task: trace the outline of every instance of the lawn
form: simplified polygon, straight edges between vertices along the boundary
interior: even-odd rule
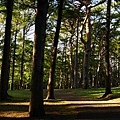
[[[56,119],[54,120],[63,119],[85,119],[89,118],[94,119],[99,118],[107,118],[105,117],[115,118],[120,112],[120,87],[115,87],[117,88],[112,88],[112,94],[106,98],[102,99],[99,98],[104,94],[104,88],[100,88],[98,89],[94,88],[86,90],[82,89],[55,89],[55,100],[47,100],[45,99],[46,97],[47,92],[48,91],[44,90],[44,102],[45,112],[46,114],[45,119]],[[32,119],[28,117],[29,101],[30,94],[30,90],[16,90],[10,91],[9,89],[8,93],[12,96],[12,99],[9,101],[5,101],[0,103],[0,120],[3,119],[7,120],[12,119],[23,119],[28,120],[26,119],[33,120]],[[108,114],[109,116],[105,115]]]

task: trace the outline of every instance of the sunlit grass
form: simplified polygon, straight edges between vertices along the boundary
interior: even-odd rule
[[[89,97],[95,99],[93,98],[98,98],[104,94],[105,92],[105,88],[98,88],[84,89],[78,88],[80,89],[55,89],[55,92],[62,92],[60,93],[68,92],[72,95],[76,95]],[[11,95],[13,97],[23,99],[29,99],[30,95],[30,90],[28,89],[26,90],[10,90],[8,91],[9,95]],[[110,90],[112,90],[112,95],[113,93],[114,97],[118,97],[116,96],[120,97],[120,87],[114,87]],[[44,100],[46,96],[46,90],[44,90]]]
[[[87,89],[83,89],[79,88],[81,89],[65,89],[59,90],[59,89],[55,91],[66,92],[70,92],[72,94],[80,95],[81,96],[85,96],[93,98],[96,98],[104,94],[105,91],[104,88],[95,88]]]

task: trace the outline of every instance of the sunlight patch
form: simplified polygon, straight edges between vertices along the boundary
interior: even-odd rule
[[[0,117],[8,117],[15,118],[28,117],[29,116],[28,112],[25,112],[21,111],[23,112],[17,111],[3,111],[5,112],[0,112]]]

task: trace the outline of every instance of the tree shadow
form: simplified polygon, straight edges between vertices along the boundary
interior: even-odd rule
[[[120,111],[120,107],[114,106],[116,107],[111,106],[113,107],[85,107],[83,108],[79,107],[77,108],[78,112],[76,119],[110,119],[108,120],[114,119],[118,119],[116,120],[120,119],[119,117]]]
[[[79,119],[120,119],[119,117],[120,111],[120,106],[116,106],[118,105],[115,103],[109,104],[97,103],[95,104],[77,104],[61,105],[56,106],[51,105],[53,106],[47,105],[46,107],[47,115],[46,113],[46,118],[49,118],[53,120],[53,119],[56,120],[65,120],[72,119],[70,120]]]
[[[17,112],[21,111],[26,112],[28,111],[28,107],[30,106],[26,105],[9,105],[5,104],[7,105],[0,105],[0,112],[3,111],[19,111]]]
[[[80,104],[69,104],[47,105],[44,106],[46,112],[44,120],[67,120],[84,119],[119,119],[118,116],[120,112],[120,107],[119,103],[115,104],[117,103],[103,103],[89,103],[85,104],[81,103],[82,104],[78,103]],[[11,115],[12,113],[12,111],[14,111],[18,113],[21,112],[28,112],[28,105],[0,105],[0,114],[1,112],[5,112],[9,111]],[[8,117],[6,116],[0,117],[0,120],[40,120],[42,119],[35,118],[31,118],[27,116],[24,116],[24,113],[23,116]]]

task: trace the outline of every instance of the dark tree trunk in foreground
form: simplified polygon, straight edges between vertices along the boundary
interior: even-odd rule
[[[105,47],[106,51],[105,59],[106,71],[106,82],[105,80],[106,84],[106,88],[104,96],[105,96],[112,93],[111,91],[111,87],[110,74],[110,67],[109,54],[109,50],[110,36],[110,14],[111,0],[108,0],[107,3],[107,13],[106,18],[107,16],[107,20],[106,23],[107,21],[106,30],[106,43]]]
[[[8,88],[9,75],[10,67],[10,57],[9,59],[10,55],[10,49],[11,33],[11,29],[12,13],[14,0],[7,0],[7,9],[6,24],[5,33],[4,46],[3,51],[2,64],[1,73],[0,88],[0,100],[4,100],[8,99],[9,96],[7,92]]]
[[[35,34],[34,39],[33,56],[33,67],[32,72],[31,87],[31,91],[30,102],[29,111],[30,117],[43,118],[45,113],[44,109],[43,100],[43,72],[44,56],[45,39],[46,35],[45,33],[46,29],[46,19],[48,7],[48,0],[37,0],[37,9],[35,23]]]
[[[50,72],[49,79],[47,87],[48,93],[47,94],[47,98],[45,99],[54,99],[54,85],[55,79],[54,81],[55,77],[55,70],[56,64],[57,50],[58,41],[60,29],[62,16],[62,12],[63,2],[65,0],[60,0],[58,7],[58,18],[57,22],[56,31],[54,39],[54,42],[52,54],[52,60],[51,58],[52,62],[51,60]]]

